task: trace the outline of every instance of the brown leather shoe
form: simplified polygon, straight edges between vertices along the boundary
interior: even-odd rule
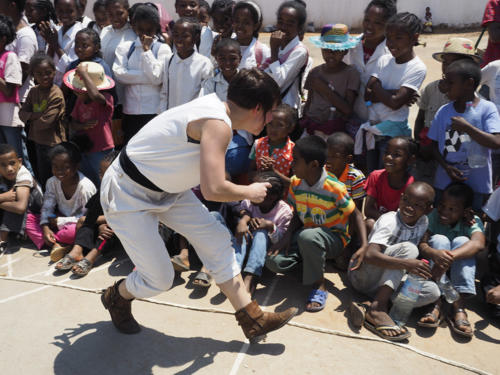
[[[119,284],[126,279],[121,279],[112,286],[108,287],[101,296],[101,300],[104,306],[109,312],[114,326],[121,332],[127,334],[133,334],[138,333],[141,329],[131,312],[131,300],[127,300],[120,295],[118,291]]]
[[[260,341],[265,338],[267,333],[278,329],[285,325],[289,321],[297,314],[298,310],[297,308],[290,308],[282,312],[276,313],[263,312],[256,301],[254,299],[250,304],[235,313],[235,316],[245,335],[252,344]]]

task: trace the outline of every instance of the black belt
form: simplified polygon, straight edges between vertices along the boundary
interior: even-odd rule
[[[119,157],[119,161],[121,166],[123,170],[133,181],[142,186],[151,190],[159,192],[163,192],[163,190],[158,187],[139,171],[135,164],[131,161],[126,152],[126,146],[121,151]]]

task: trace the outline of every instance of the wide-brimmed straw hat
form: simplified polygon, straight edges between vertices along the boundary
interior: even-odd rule
[[[308,39],[316,46],[322,49],[327,49],[339,51],[346,50],[353,48],[360,42],[361,36],[354,37],[349,35],[349,31],[347,26],[343,24],[328,24],[322,27],[321,36],[313,36]]]
[[[473,42],[465,38],[455,37],[449,39],[446,43],[444,47],[442,52],[435,53],[432,55],[434,59],[440,62],[443,62],[443,56],[447,54],[463,55],[471,58],[478,63],[480,63],[481,59],[476,53]]]
[[[113,88],[115,84],[111,78],[105,74],[104,69],[100,64],[93,62],[83,62],[78,65],[87,66],[89,77],[96,86],[98,90],[107,90]],[[78,74],[76,74],[76,69],[73,69],[65,73],[63,80],[64,84],[71,89],[80,92],[87,92],[84,82]]]

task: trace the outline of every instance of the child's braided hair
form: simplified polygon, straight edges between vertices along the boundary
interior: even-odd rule
[[[371,7],[375,7],[380,8],[384,10],[384,19],[386,20],[390,18],[396,14],[397,12],[397,8],[395,3],[394,0],[372,0],[365,9],[365,14]]]
[[[41,21],[47,21],[52,20],[57,25],[58,21],[53,3],[49,0],[37,0],[33,6],[37,11],[40,11],[46,14],[46,18]]]
[[[386,28],[392,26],[398,27],[404,30],[411,36],[413,36],[417,34],[421,34],[423,31],[423,26],[422,22],[415,14],[407,12],[401,12],[403,13],[398,13],[393,16],[387,21]],[[417,46],[419,45],[418,39],[414,45]]]
[[[2,14],[0,14],[0,37],[4,37],[5,35],[6,39],[5,44],[7,45],[14,41],[14,40],[16,36],[16,30],[14,26],[13,22],[11,18]]]

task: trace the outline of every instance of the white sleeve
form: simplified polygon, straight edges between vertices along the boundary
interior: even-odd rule
[[[74,39],[72,42],[68,44],[64,50],[64,53],[59,59],[56,66],[56,70],[62,73],[63,74],[65,73],[67,68],[71,62],[77,60],[78,58],[74,50]]]
[[[146,52],[142,51],[143,67],[145,75],[149,78],[151,84],[156,85],[161,84],[164,63],[169,60],[172,54],[170,47],[166,44],[162,43],[158,51],[158,55],[156,59],[153,52],[151,49]]]
[[[208,95],[215,92],[215,87],[213,78],[208,78],[202,82],[200,91],[199,96],[200,97]]]
[[[36,38],[34,40],[32,35],[25,33],[18,38],[17,43],[17,54],[20,62],[23,63],[29,64],[30,60],[36,52],[38,48]]]
[[[497,75],[498,67],[492,62],[487,65],[482,69],[481,74],[481,80],[480,85],[486,85],[491,86],[491,84]]]
[[[203,64],[201,75],[201,80],[204,81],[214,76],[214,67],[211,61],[209,60],[208,59],[204,65]]]
[[[168,107],[168,94],[169,82],[168,84],[169,78],[169,69],[170,63],[169,65],[170,59],[174,57],[172,55],[172,57],[165,61],[163,65],[162,82],[162,84],[160,92],[160,101],[158,111],[158,113],[161,113],[165,111]]]
[[[47,224],[48,222],[49,216],[55,214],[55,208],[57,204],[56,193],[56,188],[55,183],[58,181],[53,177],[48,180],[46,184],[46,189],[45,193],[43,197],[43,202],[42,206],[41,211],[40,225]]]
[[[117,49],[115,53],[115,60],[112,69],[114,77],[118,82],[125,85],[140,84],[150,84],[149,79],[142,70],[129,69],[128,64],[128,59],[127,55],[130,48],[132,42],[126,42],[120,44]]]
[[[392,211],[391,213],[382,215],[376,222],[370,234],[369,239],[369,243],[379,244],[380,245],[387,246],[390,236],[391,238],[394,227],[394,216]]]
[[[22,85],[22,70],[21,65],[17,56],[15,53],[9,53],[7,57],[5,66],[4,75],[4,79],[6,83],[14,84],[20,86]]]
[[[277,60],[271,64],[269,66],[266,70],[273,78],[277,83],[281,90],[285,89],[291,85],[294,82],[303,66],[307,63],[308,55],[307,50],[301,46],[296,48],[291,53],[283,64],[280,64],[279,60]]]
[[[413,65],[409,70],[407,76],[403,77],[403,81],[401,85],[402,87],[406,87],[418,92],[422,84],[425,79],[427,69],[423,63],[420,62]]]
[[[483,210],[492,220],[496,221],[500,220],[500,188],[497,188],[491,195],[486,204],[483,208]]]

